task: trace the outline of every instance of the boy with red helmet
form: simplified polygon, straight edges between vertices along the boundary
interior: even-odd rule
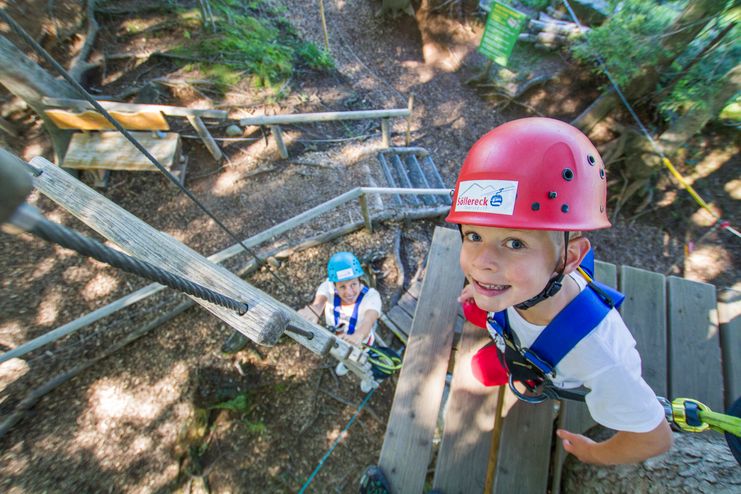
[[[509,384],[522,400],[537,402],[547,398],[583,398],[594,420],[619,432],[601,444],[564,430],[556,431],[566,450],[586,463],[613,464],[638,462],[667,451],[671,445],[671,432],[656,396],[642,378],[640,358],[633,339],[615,307],[623,296],[596,282],[584,272],[585,260],[590,254],[590,241],[580,232],[610,227],[606,214],[606,180],[604,166],[598,152],[586,136],[569,124],[548,118],[526,118],[503,124],[482,137],[470,150],[458,176],[448,221],[459,225],[463,239],[460,262],[468,282],[460,296],[468,320],[488,329],[495,343],[480,350],[473,360],[474,374],[486,385]],[[522,381],[531,392],[520,393],[512,381]],[[581,386],[587,395],[573,391]]]

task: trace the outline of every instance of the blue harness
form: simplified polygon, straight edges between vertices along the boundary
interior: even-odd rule
[[[613,307],[619,307],[625,297],[622,293],[596,281],[590,281],[585,289],[563,309],[555,317],[544,329],[529,348],[521,347],[516,336],[510,327],[506,310],[489,314],[487,322],[490,331],[494,331],[504,339],[506,345],[504,354],[498,353],[510,376],[510,386],[517,396],[525,401],[538,402],[548,398],[563,398],[583,400],[583,393],[575,393],[555,387],[550,380],[556,376],[555,367],[579,342],[597,327]],[[531,392],[542,385],[543,393],[539,396],[524,395],[514,388],[513,380],[522,381]],[[591,249],[580,266],[592,279],[594,271],[594,256]]]
[[[359,308],[362,301],[369,289],[365,286],[363,286],[355,302],[352,314],[349,319],[348,325],[347,334],[354,334],[358,318]],[[335,328],[339,328],[341,299],[339,295],[335,292],[333,302],[334,326]]]

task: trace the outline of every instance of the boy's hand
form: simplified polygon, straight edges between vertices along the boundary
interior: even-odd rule
[[[338,336],[343,340],[351,344],[357,346],[361,348],[364,337],[356,332],[352,334],[343,333]]]
[[[297,311],[299,315],[300,315],[305,319],[313,323],[317,323],[318,321],[319,316],[313,312],[311,308],[308,305]]]
[[[594,441],[583,435],[572,433],[562,429],[558,429],[556,433],[561,440],[565,451],[575,456],[581,461],[585,463],[596,464],[602,464],[593,456],[593,448],[597,443]]]
[[[463,303],[469,300],[473,300],[474,289],[472,285],[470,284],[466,284],[463,288],[457,300],[459,303]]]

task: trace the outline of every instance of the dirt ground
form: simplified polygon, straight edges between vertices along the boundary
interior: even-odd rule
[[[394,391],[394,379],[384,382],[348,432],[342,431],[364,398],[354,377],[337,378],[332,371],[336,361],[316,356],[287,337],[273,348],[251,346],[230,356],[219,349],[231,330],[198,307],[188,309],[45,395],[0,441],[0,485],[4,492],[298,492],[338,436],[345,435],[308,487],[307,492],[355,492],[364,467],[377,462]],[[290,94],[278,102],[244,82],[220,96],[205,84],[173,82],[200,78],[168,59],[111,61],[86,82],[93,93],[110,96],[160,77],[171,83],[149,85],[136,96],[138,102],[228,109],[231,122],[247,115],[407,107],[409,94],[415,94],[410,144],[428,148],[446,183],[452,185],[467,148],[489,129],[511,118],[539,114],[570,120],[598,95],[598,84],[565,56],[517,48],[512,60],[537,60],[530,71],[560,71],[561,75],[515,102],[488,97],[486,89],[465,84],[486,62],[475,50],[483,27],[468,4],[459,12],[424,19],[423,29],[409,16],[375,18],[380,0],[324,1],[335,72],[300,71],[289,80]],[[359,185],[384,185],[375,156],[381,144],[378,122],[306,125],[286,130],[291,158],[280,160],[272,137],[265,140],[259,129],[246,129],[243,140],[219,141],[229,159],[217,165],[198,139],[184,138],[184,151],[189,159],[187,186],[240,239],[247,238]],[[0,347],[4,352],[122,297],[149,283],[28,236],[1,235],[0,240]],[[723,231],[709,231],[710,219],[685,192],[670,184],[660,191],[653,206],[639,215],[626,206],[614,219],[614,228],[591,235],[598,259],[739,288],[738,239]],[[443,220],[380,224],[371,235],[363,230],[264,265],[247,280],[296,309],[311,300],[329,254],[350,249],[369,262],[387,307],[423,263],[435,225]],[[163,292],[39,350],[0,365],[0,414],[7,419],[33,390],[79,364],[101,357],[107,348],[186,300],[170,292]],[[106,197],[206,256],[236,243],[185,196],[158,174],[114,172]],[[737,133],[714,125],[688,145],[679,166],[713,208],[738,228]],[[38,2],[10,3],[11,12],[66,65],[81,43],[77,2]],[[129,15],[97,15],[101,26],[94,55],[161,49],[183,37],[177,26],[151,34],[131,34]],[[54,155],[38,118],[3,93],[2,116],[22,129],[22,137],[3,144],[24,158]],[[270,242],[274,246],[294,243],[362,218],[356,205],[348,205]],[[301,36],[321,46],[324,42],[317,2],[282,2]],[[36,192],[29,199],[51,219],[94,236],[85,226]],[[404,145],[405,121],[393,122],[394,145]],[[234,271],[251,259],[244,253],[226,264]],[[225,137],[226,123],[208,123],[216,137]],[[138,16],[153,25],[161,21],[158,13],[144,12]],[[194,133],[185,121],[170,122],[185,136]],[[603,127],[592,136],[601,145],[611,136]],[[122,10],[140,8],[145,2],[115,2]],[[46,16],[53,3],[49,25],[32,21]]]

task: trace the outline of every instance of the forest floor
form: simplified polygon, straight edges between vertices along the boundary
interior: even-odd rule
[[[219,350],[231,331],[223,323],[198,307],[189,309],[48,393],[0,441],[0,488],[5,492],[298,492],[364,398],[354,377],[335,377],[333,359],[318,357],[288,338],[271,348],[252,345],[231,356]],[[465,84],[486,62],[476,51],[483,24],[470,7],[424,19],[423,27],[408,16],[374,18],[380,1],[324,1],[335,71],[297,71],[288,83],[288,96],[279,100],[242,82],[223,94],[195,81],[200,75],[166,58],[109,61],[87,84],[98,94],[111,95],[141,85],[136,102],[228,109],[230,123],[249,115],[406,107],[409,94],[415,94],[410,130],[411,145],[428,148],[446,183],[452,186],[467,149],[486,131],[512,118],[539,114],[570,121],[599,94],[599,82],[563,54],[516,47],[512,63],[534,76],[547,72],[561,74],[515,101],[488,96],[487,89]],[[244,140],[219,141],[229,160],[217,165],[197,139],[184,138],[184,153],[190,158],[186,186],[242,240],[357,186],[384,185],[375,155],[380,148],[379,122],[306,125],[286,130],[291,158],[279,159],[273,138],[263,139],[259,129],[245,129]],[[144,286],[148,282],[25,235],[15,237],[0,235],[0,347],[4,352]],[[684,191],[673,185],[657,191],[655,202],[639,216],[627,206],[613,218],[613,229],[591,233],[597,259],[739,288],[739,241],[722,230],[708,233],[709,218]],[[295,309],[311,301],[332,252],[351,249],[378,272],[378,287],[387,306],[424,262],[434,226],[445,224],[440,220],[381,224],[371,234],[363,230],[261,266],[247,280]],[[99,357],[108,347],[182,302],[181,297],[165,291],[22,358],[0,364],[0,412],[5,419],[31,391],[78,364]],[[160,174],[113,172],[106,197],[206,256],[236,243]],[[377,461],[394,392],[394,379],[384,382],[310,484],[307,492],[355,492],[364,467]],[[738,227],[737,137],[723,126],[713,126],[689,143],[678,165],[706,201]],[[164,48],[184,39],[176,24],[161,30],[132,29],[134,18],[148,27],[162,22],[161,13],[136,10],[150,2],[118,1],[115,5],[130,14],[102,14],[95,53],[136,53]],[[8,96],[2,97],[3,116],[22,129],[22,137],[2,144],[26,159],[41,155],[53,160],[53,151],[39,119]],[[357,206],[348,205],[277,239],[271,245],[289,244],[361,218]],[[323,46],[322,24],[315,3],[283,2],[288,16],[303,38]],[[96,234],[36,192],[29,199],[50,218],[92,236]],[[48,2],[39,0],[10,11],[41,39],[37,18],[47,17]],[[67,67],[81,38],[71,35],[47,42],[52,52]],[[75,2],[55,2],[53,16],[60,24],[80,14]],[[601,146],[615,136],[610,128],[602,125],[590,135]],[[407,122],[393,122],[393,145],[403,145]],[[234,271],[251,259],[243,253],[226,266]],[[216,137],[225,137],[225,122],[209,125]],[[193,133],[186,121],[172,126],[186,136]]]

